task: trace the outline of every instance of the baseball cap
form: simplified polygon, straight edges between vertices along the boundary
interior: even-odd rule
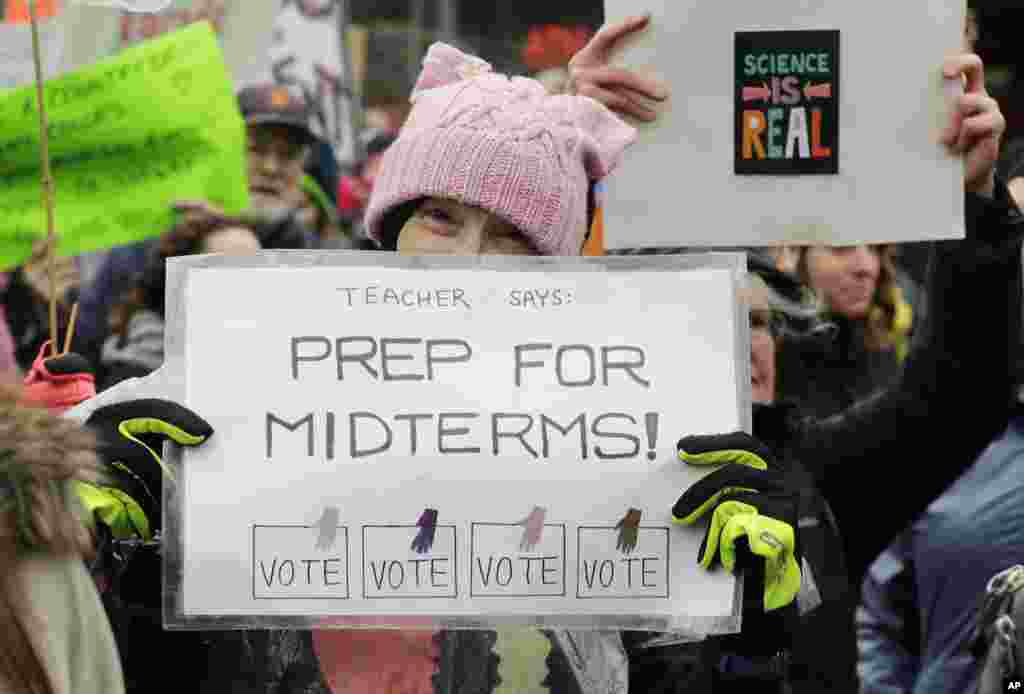
[[[308,144],[314,143],[318,139],[310,126],[311,111],[304,98],[293,93],[288,87],[276,84],[262,84],[244,87],[237,94],[239,109],[248,125],[273,124],[290,127]]]

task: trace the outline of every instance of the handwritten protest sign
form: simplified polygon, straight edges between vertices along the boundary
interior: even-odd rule
[[[853,244],[963,237],[962,166],[937,141],[948,111],[941,69],[943,60],[960,46],[964,8],[962,0],[851,3],[844,0],[779,0],[769,3],[654,0],[643,5],[652,15],[651,27],[622,51],[615,62],[666,81],[673,93],[656,124],[641,126],[641,139],[626,155],[625,165],[609,179],[604,216],[606,247],[757,246],[780,244]],[[913,51],[879,50],[879,27],[889,36],[914,36]],[[631,0],[606,0],[606,21],[616,22],[637,12]]]
[[[346,4],[340,0],[324,0],[320,2],[283,3],[273,23],[272,40],[268,50],[268,62],[262,79],[300,90],[305,100],[312,108],[314,129],[321,137],[332,145],[339,160],[351,162],[356,158],[355,128],[353,116],[355,106],[348,63],[349,55],[342,30],[347,11]]]
[[[682,435],[736,430],[747,425],[749,377],[747,322],[737,302],[743,257],[729,254],[670,258],[622,258],[552,263],[542,259],[431,259],[345,253],[263,254],[246,257],[183,257],[169,261],[167,360],[159,376],[176,398],[209,420],[217,433],[200,448],[168,452],[179,482],[166,486],[168,586],[177,587],[174,626],[311,625],[336,616],[348,624],[392,624],[413,617],[467,625],[499,622],[610,627],[642,623],[706,633],[736,627],[736,583],[727,572],[706,572],[694,562],[704,529],[671,526],[671,507],[681,493],[705,473],[677,461],[674,444]]]
[[[248,205],[245,165],[245,130],[214,34],[208,24],[195,24],[183,30],[122,52],[119,56],[46,83],[51,158],[56,187],[56,212],[61,254],[71,255],[137,240],[166,231],[172,222],[171,201],[181,198],[205,198],[235,213]],[[42,236],[44,225],[40,186],[38,118],[34,88],[26,87],[0,93],[0,178],[5,192],[0,205],[0,269],[15,266],[30,255],[33,240]]]

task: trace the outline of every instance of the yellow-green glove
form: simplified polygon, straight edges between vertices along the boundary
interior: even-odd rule
[[[769,463],[771,456],[768,448],[744,432],[723,435],[686,437],[678,442],[679,459],[690,466],[722,466],[688,489],[673,507],[674,522],[689,526],[710,515],[708,528],[698,554],[698,563],[705,569],[712,569],[718,560],[730,572],[751,567],[757,576],[763,569],[764,581],[763,607],[767,612],[789,605],[795,600],[801,584],[801,558],[798,535],[799,495]]]
[[[212,427],[194,412],[171,401],[156,399],[137,399],[101,407],[91,414],[85,425],[96,433],[99,443],[98,450],[113,483],[100,488],[80,487],[78,491],[88,510],[111,529],[115,538],[136,537],[149,540],[153,530],[158,529],[161,521],[161,489],[163,478],[172,478],[160,455],[163,441],[170,440],[180,445],[193,446],[203,444],[213,433]]]

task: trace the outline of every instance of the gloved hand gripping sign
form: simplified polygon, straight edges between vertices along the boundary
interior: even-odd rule
[[[763,573],[763,607],[766,612],[792,604],[799,592],[801,583],[801,553],[798,539],[799,497],[782,475],[769,464],[773,457],[765,446],[746,433],[685,437],[677,445],[679,460],[694,466],[722,466],[687,490],[673,507],[673,521],[680,524],[691,525],[710,514],[710,521],[699,551],[698,562],[705,569],[713,569],[717,559],[729,571],[735,573],[737,567],[751,578]]]
[[[190,410],[170,401],[155,399],[138,399],[101,407],[91,414],[84,424],[98,437],[98,451],[105,466],[108,479],[103,486],[77,482],[76,490],[102,542],[94,571],[101,588],[116,591],[131,558],[139,548],[148,548],[155,556],[160,554],[161,482],[164,476],[173,483],[173,476],[163,462],[160,452],[164,439],[186,446],[195,446],[204,442],[214,433],[209,424]],[[159,586],[158,576],[153,584]]]

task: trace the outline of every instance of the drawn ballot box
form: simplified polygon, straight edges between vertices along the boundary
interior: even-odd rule
[[[670,554],[669,527],[639,527],[635,547],[628,551],[619,548],[619,529],[613,526],[579,526],[577,530],[577,597],[581,599],[594,598],[669,598]]]
[[[424,552],[416,552],[411,545],[421,529],[416,525],[367,525],[362,528],[362,558],[363,598],[456,598],[458,588],[457,528],[452,525],[439,525],[434,528],[433,542]]]
[[[544,524],[542,533],[535,543],[529,539],[523,524],[473,523],[471,541],[471,597],[565,597],[566,531],[564,524]]]
[[[314,526],[254,525],[252,531],[253,553],[253,599],[349,599],[349,540],[347,527],[338,526],[332,537],[317,537],[323,532]]]

